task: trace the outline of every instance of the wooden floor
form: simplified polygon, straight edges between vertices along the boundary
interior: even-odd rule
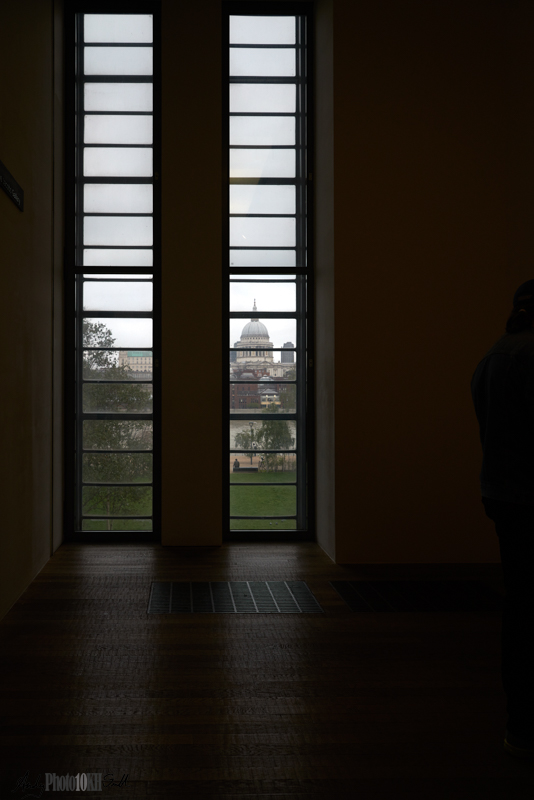
[[[329,584],[329,580],[390,577],[452,577],[446,568],[435,568],[431,575],[423,568],[345,568],[337,566],[314,544],[234,545],[199,550],[145,545],[63,545],[0,624],[1,765],[0,798],[30,796],[15,785],[21,776],[44,783],[44,774],[104,773],[118,781],[127,774],[126,785],[108,787],[89,796],[123,798],[273,798],[382,799],[517,799],[534,797],[534,768],[504,754],[505,702],[500,680],[500,618],[498,614],[390,613],[352,613]],[[223,580],[306,580],[325,610],[325,614],[220,615],[146,615],[152,580]],[[457,567],[454,577],[496,576],[495,570]],[[84,793],[64,791],[42,797],[82,797]]]

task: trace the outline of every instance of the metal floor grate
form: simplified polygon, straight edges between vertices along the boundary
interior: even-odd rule
[[[435,581],[425,580],[415,581],[332,581],[332,585],[353,611],[367,612],[498,612],[502,610],[503,596],[486,584],[472,580],[449,580]]]
[[[234,581],[232,582],[156,582],[152,583],[148,609],[148,614],[183,613],[321,613],[323,610],[304,581]]]

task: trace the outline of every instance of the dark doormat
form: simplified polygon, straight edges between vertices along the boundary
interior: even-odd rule
[[[434,581],[427,580],[409,581],[333,581],[332,585],[353,611],[364,612],[497,612],[502,610],[503,596],[491,587],[478,581],[460,580],[454,581],[450,580]]]
[[[148,609],[148,614],[183,613],[321,613],[323,610],[309,589],[306,583],[301,581],[236,581],[234,582],[156,582],[152,583]]]

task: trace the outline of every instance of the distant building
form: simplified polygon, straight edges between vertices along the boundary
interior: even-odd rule
[[[288,363],[294,364],[294,352],[291,351],[286,353],[282,352],[281,355],[281,363],[290,364]],[[283,348],[293,348],[296,346],[292,342],[284,343]]]
[[[134,373],[133,378],[142,379],[151,379],[153,369],[152,356],[152,351],[145,350],[143,351],[132,350],[130,351],[119,351],[119,366],[128,368]]]

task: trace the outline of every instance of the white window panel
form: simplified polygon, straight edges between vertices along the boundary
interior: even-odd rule
[[[94,217],[86,216],[84,220],[84,244],[89,245],[116,246],[151,246],[153,242],[153,221],[151,217]]]
[[[230,311],[248,311],[253,307],[253,303],[257,298],[258,316],[263,312],[291,312],[296,310],[296,283],[260,283],[230,282]]]
[[[295,117],[232,116],[230,120],[230,145],[259,145],[263,146],[276,145],[295,145]]]
[[[296,266],[296,250],[239,250],[231,249],[229,254],[230,266],[243,267],[291,267]]]
[[[84,149],[84,176],[120,177],[150,177],[153,173],[153,157],[152,148],[105,148],[93,147]]]
[[[153,83],[94,83],[86,82],[85,87],[84,98],[86,111],[128,111],[149,112],[153,111]]]
[[[240,246],[261,247],[269,246],[278,247],[293,247],[296,243],[296,224],[294,218],[261,218],[238,217],[230,219],[230,247],[236,247]]]
[[[84,213],[153,213],[153,187],[149,184],[85,184],[84,189]]]
[[[153,15],[117,14],[84,14],[84,42],[118,43],[151,43],[153,39]]]
[[[295,149],[286,150],[272,149],[243,149],[235,148],[230,151],[230,177],[235,178],[253,177],[284,178],[295,178]]]
[[[123,249],[119,250],[105,249],[99,249],[97,250],[88,248],[83,250],[83,265],[91,267],[153,267],[153,253],[152,249],[137,250],[133,249]]]
[[[84,52],[84,72],[88,75],[151,75],[153,71],[153,51],[151,47],[138,48],[134,47],[85,47]]]
[[[230,76],[255,76],[280,77],[284,76],[293,77],[296,73],[296,66],[295,62],[296,54],[294,49],[241,48],[230,48]]]
[[[294,186],[288,185],[237,185],[230,185],[230,214],[294,214],[296,209],[296,191]]]
[[[151,282],[96,282],[84,282],[83,301],[83,310],[116,311],[151,311],[153,307],[153,288]]]
[[[230,113],[260,113],[264,112],[273,113],[294,113],[296,108],[296,88],[294,84],[246,84],[236,83],[230,85]]]
[[[84,127],[84,142],[90,144],[153,144],[153,117],[149,115],[86,115]]]
[[[230,20],[230,44],[281,44],[288,45],[295,44],[295,17],[287,16],[247,16],[231,15]]]

